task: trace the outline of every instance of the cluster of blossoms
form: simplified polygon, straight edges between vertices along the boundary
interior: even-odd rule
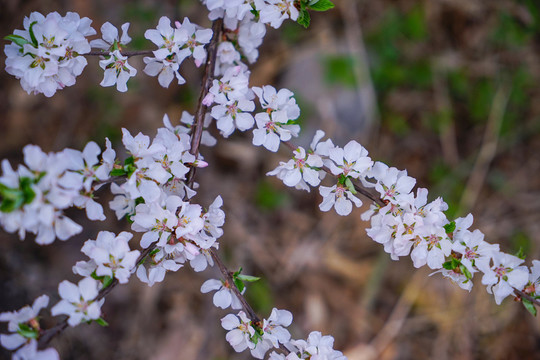
[[[0,344],[6,349],[15,351],[13,357],[15,359],[31,359],[58,360],[59,356],[55,349],[51,348],[42,351],[38,350],[37,338],[40,332],[39,317],[40,310],[48,306],[49,296],[43,295],[35,299],[31,307],[25,306],[17,311],[0,313],[0,322],[7,322],[9,334],[0,334]]]
[[[137,70],[128,63],[128,56],[122,52],[124,47],[132,41],[128,34],[129,23],[123,24],[121,37],[117,28],[107,21],[101,28],[102,38],[88,41],[87,37],[95,35],[96,31],[90,26],[91,20],[85,17],[81,19],[77,13],[68,12],[63,18],[56,12],[45,15],[34,12],[24,19],[24,30],[15,30],[13,34],[5,38],[13,42],[5,46],[6,62],[6,71],[21,80],[22,87],[29,93],[42,93],[48,97],[53,96],[57,90],[75,84],[76,77],[80,75],[87,64],[86,58],[82,55],[90,53],[92,48],[101,50],[102,60],[98,63],[104,71],[104,77],[100,85],[104,87],[115,86],[119,92],[127,92],[127,81],[137,74]],[[198,67],[206,58],[205,44],[209,42],[212,36],[212,30],[198,27],[186,18],[183,23],[177,22],[173,30],[167,17],[161,17],[157,29],[149,29],[144,36],[160,48],[153,52],[154,57],[144,57],[146,65],[144,72],[151,76],[157,76],[161,86],[168,87],[175,75],[180,85],[186,82],[178,72],[180,63],[192,55]]]
[[[37,244],[50,244],[57,238],[65,240],[81,232],[82,228],[72,220],[64,215],[63,211],[69,207],[75,206],[86,209],[86,214],[90,220],[105,220],[102,206],[93,199],[93,193],[101,186],[102,182],[109,179],[109,174],[113,166],[115,153],[107,139],[107,148],[101,155],[101,162],[98,157],[101,151],[98,145],[93,142],[88,143],[82,152],[70,149],[66,149],[58,153],[44,153],[38,146],[28,145],[23,149],[25,165],[20,165],[15,171],[7,160],[2,161],[2,169],[3,173],[0,179],[0,194],[1,202],[0,223],[7,232],[17,232],[20,238],[24,239],[27,231],[37,235],[36,240]]]
[[[6,159],[2,162],[3,174],[0,178],[0,223],[9,232],[17,231],[23,239],[27,231],[36,233],[36,243],[49,244],[57,237],[64,240],[81,231],[81,227],[65,216],[62,211],[71,206],[83,207],[91,220],[105,220],[103,207],[94,200],[94,192],[108,182],[123,178],[120,185],[113,183],[110,188],[116,197],[108,204],[119,219],[126,216],[131,220],[133,230],[143,233],[140,244],[144,250],[152,245],[153,249],[144,259],[138,250],[130,250],[129,241],[133,235],[127,232],[116,234],[102,230],[95,240],[87,240],[81,250],[90,259],[77,262],[72,272],[84,277],[76,285],[66,280],[60,283],[58,290],[61,300],[50,309],[53,316],[66,315],[69,326],[94,321],[102,324],[101,307],[104,301],[101,291],[110,286],[113,281],[126,284],[135,271],[140,280],[151,285],[162,280],[167,270],[177,271],[187,260],[196,272],[214,264],[208,250],[218,247],[217,239],[223,234],[224,215],[221,197],[217,197],[205,212],[201,206],[186,201],[197,193],[186,184],[186,177],[191,167],[207,165],[201,157],[197,158],[189,152],[190,125],[194,119],[187,113],[183,114],[184,125],[173,126],[166,115],[164,125],[153,140],[140,133],[134,137],[124,128],[123,142],[130,156],[120,165],[108,139],[106,151],[102,153],[97,144],[90,142],[82,152],[70,149],[57,153],[46,154],[36,146],[28,146],[24,149],[25,163],[15,171]],[[0,314],[0,321],[9,321],[8,331],[15,333],[0,336],[2,346],[14,352],[13,359],[58,358],[58,354],[53,349],[38,351],[36,339],[40,336],[38,312],[49,303],[47,297],[39,297],[32,308],[26,307],[15,313]],[[212,145],[216,141],[205,131],[204,143]]]
[[[211,29],[203,29],[192,23],[186,17],[182,23],[177,21],[174,29],[171,25],[171,21],[166,17],[161,17],[156,29],[150,29],[145,32],[145,38],[153,42],[159,48],[153,52],[154,57],[145,57],[144,61],[146,65],[144,71],[147,75],[154,76],[158,76],[158,81],[162,87],[168,87],[172,80],[176,77],[179,84],[185,84],[185,79],[179,74],[179,68],[182,62],[192,55],[198,68],[205,60],[207,55],[204,47],[211,39],[213,34]]]
[[[286,328],[292,323],[293,318],[291,313],[286,310],[281,310],[274,308],[271,313],[268,319],[255,323],[247,317],[245,313],[241,310],[237,315],[229,314],[221,319],[222,326],[227,332],[226,339],[237,352],[241,352],[247,349],[249,349],[253,357],[259,359],[263,359],[266,353],[273,348],[278,349],[283,346],[290,353],[287,355],[281,354],[274,351],[269,355],[269,359],[274,360],[322,359],[333,360],[342,360],[346,359],[341,352],[333,349],[333,345],[334,339],[330,336],[322,336],[320,332],[312,332],[308,337],[307,341],[303,340],[292,340],[291,335]]]
[[[77,13],[69,12],[63,17],[56,12],[50,13],[45,16],[37,12],[32,12],[23,22],[24,30],[15,30],[13,34],[6,38],[13,42],[5,46],[6,62],[6,71],[20,80],[22,88],[29,93],[42,93],[48,97],[53,96],[57,90],[75,84],[76,77],[80,75],[87,64],[87,60],[81,55],[90,52],[91,49],[86,37],[96,33],[94,29],[90,26],[91,20],[85,17],[81,18]]]
[[[342,148],[334,145],[330,139],[320,142],[325,133],[318,130],[307,153],[301,146],[293,152],[294,158],[281,164],[267,175],[276,175],[285,185],[309,191],[309,185],[318,187],[323,200],[319,209],[327,211],[334,207],[338,214],[345,216],[350,214],[354,205],[358,207],[363,204],[356,196],[357,191],[353,181],[360,183],[364,188],[372,188],[379,194],[380,202],[372,204],[369,210],[362,215],[362,219],[371,223],[371,227],[366,230],[368,235],[382,246],[394,261],[404,256],[410,256],[415,267],[419,268],[425,265],[455,282],[462,288],[471,291],[473,275],[479,271],[483,274],[481,282],[494,297],[497,304],[518,290],[534,298],[540,295],[539,281],[540,261],[533,261],[532,270],[522,265],[525,260],[500,251],[499,245],[486,242],[480,230],[468,231],[473,222],[472,214],[450,222],[444,213],[448,206],[440,197],[428,203],[428,190],[420,188],[414,195],[413,189],[417,181],[405,172],[371,160],[366,149],[353,140]],[[327,172],[335,176],[338,183],[330,187],[319,185]],[[522,299],[523,303],[529,303],[528,299]]]

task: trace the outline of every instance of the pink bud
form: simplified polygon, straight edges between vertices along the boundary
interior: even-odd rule
[[[175,21],[175,24],[176,28],[180,29],[182,25],[181,24],[179,21]]]
[[[209,164],[206,162],[201,160],[197,160],[195,164],[196,167],[201,168],[207,167]]]
[[[188,243],[184,245],[186,250],[187,251],[193,255],[198,255],[200,253],[198,249],[194,244]]]
[[[194,60],[196,67],[200,67],[202,63],[202,61],[198,59],[195,59],[195,62]]]
[[[205,97],[202,102],[203,105],[208,106],[212,105],[214,99],[214,95],[210,93],[208,93]]]

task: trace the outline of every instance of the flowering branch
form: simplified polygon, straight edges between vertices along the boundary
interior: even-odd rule
[[[525,292],[514,287],[515,288],[513,288],[517,298],[524,298],[538,306],[540,306],[540,300],[536,298],[531,296]]]
[[[151,50],[128,51],[124,51],[120,50],[119,53],[123,56],[127,57],[140,56],[149,56],[153,54],[153,51]],[[82,55],[95,56],[107,56],[110,54],[109,53],[102,51],[90,51],[90,52],[82,54]]]
[[[43,331],[40,335],[38,342],[38,349],[44,349],[48,345],[53,338],[63,332],[68,326],[67,318],[52,327],[48,329]],[[106,297],[119,283],[118,279],[114,278],[109,286],[101,289],[94,301],[98,301]],[[136,265],[140,263],[155,249],[156,245],[152,244],[151,246],[144,250],[142,252],[136,261]]]
[[[216,63],[217,47],[220,39],[223,26],[223,19],[219,18],[213,22],[212,28],[213,32],[213,36],[207,48],[208,55],[202,82],[202,85],[199,97],[195,114],[195,121],[192,129],[191,146],[190,153],[197,158],[199,153],[199,148],[201,141],[204,128],[204,121],[207,110],[207,106],[203,103],[213,82]],[[187,176],[187,185],[191,186],[193,182],[196,169],[196,167],[192,167]]]

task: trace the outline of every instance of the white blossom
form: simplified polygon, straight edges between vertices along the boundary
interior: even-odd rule
[[[89,45],[93,48],[96,48],[104,50],[108,52],[111,50],[116,50],[122,45],[126,45],[131,42],[131,38],[128,34],[130,23],[124,23],[121,27],[123,36],[119,37],[118,29],[108,21],[101,26],[102,39],[96,39],[91,41]]]
[[[15,352],[12,357],[12,360],[59,360],[60,358],[58,352],[53,348],[48,348],[44,350],[38,350],[38,344],[37,340],[32,339],[29,343]]]
[[[106,55],[106,59],[100,60],[99,64],[102,69],[104,69],[104,77],[100,85],[106,87],[116,85],[117,90],[121,92],[127,92],[127,82],[129,79],[137,74],[137,70],[130,65],[129,65],[127,56],[122,55],[119,50],[115,50]]]
[[[263,8],[260,13],[260,18],[262,23],[269,23],[273,27],[277,29],[281,26],[283,21],[289,18],[295,21],[298,19],[299,13],[298,9],[295,8],[294,0],[265,0],[268,5]]]
[[[54,306],[51,310],[52,315],[56,316],[62,314],[69,315],[68,324],[73,327],[84,321],[96,320],[100,317],[101,311],[101,305],[105,300],[95,301],[99,290],[99,282],[90,277],[86,277],[76,285],[66,280],[62,281],[59,286],[59,294],[62,300]]]
[[[522,289],[528,281],[529,277],[528,269],[524,266],[518,266],[523,263],[523,260],[513,255],[498,252],[493,254],[492,259],[492,265],[487,265],[484,263],[478,263],[477,265],[480,271],[484,273],[482,280],[482,284],[486,285],[488,293],[493,294],[495,298],[496,303],[500,304],[504,298],[513,293],[514,288]]]
[[[360,207],[362,205],[362,201],[355,196],[345,187],[341,184],[337,184],[332,186],[333,187],[320,186],[319,191],[323,199],[322,203],[319,205],[320,211],[329,211],[333,206],[339,215],[344,216],[348,215],[352,210],[353,203],[356,207]]]
[[[259,113],[255,115],[255,120],[258,128],[253,130],[253,145],[258,146],[262,146],[275,153],[279,147],[280,141],[289,141],[293,136],[297,136],[300,129],[299,125],[287,125],[288,121],[287,115],[285,111],[272,111],[270,116],[268,113]]]
[[[231,285],[227,283],[220,280],[213,279],[209,279],[203,283],[200,289],[202,293],[207,293],[211,291],[216,291],[213,297],[213,302],[215,306],[224,309],[228,308],[230,305],[232,309],[241,309],[242,305],[241,303],[235,294],[230,288],[230,286],[236,286],[233,284]]]
[[[233,314],[229,314],[221,319],[221,324],[224,329],[228,331],[226,335],[226,339],[236,352],[241,352],[248,348],[253,349],[256,345],[251,341],[251,337],[255,335],[255,330],[251,324],[251,322],[243,311],[240,311],[237,316]]]
[[[98,233],[96,240],[87,240],[81,250],[85,254],[95,262],[96,266],[96,276],[108,276],[116,279],[122,284],[127,283],[131,274],[131,270],[135,267],[137,259],[140,253],[138,250],[131,251],[128,243],[133,235],[127,232],[121,232],[117,237],[114,233],[106,231],[102,231]]]
[[[319,174],[319,169],[323,166],[323,162],[320,156],[315,154],[307,154],[303,147],[299,147],[293,152],[295,157],[287,162],[280,162],[280,165],[272,171],[267,173],[267,175],[276,175],[279,179],[283,181],[285,185],[299,189],[310,191],[308,184],[315,187],[319,185],[321,180]]]

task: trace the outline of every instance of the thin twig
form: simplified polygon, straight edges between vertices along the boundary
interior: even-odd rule
[[[153,55],[153,51],[151,50],[142,50],[138,51],[120,51],[121,55],[128,57],[146,55]],[[101,50],[97,51],[93,51],[83,54],[79,54],[85,56],[87,55],[90,56],[107,56],[111,53]]]
[[[217,51],[217,47],[221,36],[223,25],[223,19],[218,19],[213,22],[212,31],[213,29],[213,36],[208,46],[208,57],[202,82],[202,86],[195,114],[195,120],[192,129],[190,153],[198,158],[200,144],[204,127],[204,121],[207,110],[207,106],[203,104],[203,102],[208,93],[213,81],[215,70]],[[188,173],[186,183],[188,187],[191,187],[193,183],[196,170],[196,167],[192,167]]]
[[[375,203],[381,206],[385,206],[386,204],[382,199],[373,194],[368,190],[358,184],[354,184],[355,190],[362,195],[366,197]],[[292,151],[296,150],[298,148],[290,142],[288,141],[282,141],[281,143],[287,147]],[[335,176],[330,170],[328,167],[324,166],[321,169],[327,173],[332,176]]]
[[[254,325],[260,328],[263,326],[262,322],[256,313],[240,291],[237,287],[234,282],[233,273],[226,267],[215,249],[210,249],[210,253],[212,257],[229,286],[229,289],[231,289],[242,305],[243,309]],[[291,352],[282,344],[279,345],[280,350],[286,354],[288,354]]]
[[[46,347],[54,337],[62,332],[68,327],[67,318],[50,328],[43,331],[40,335],[38,342],[38,347],[42,349]],[[110,293],[119,283],[117,279],[114,279],[109,286],[100,290],[95,300],[93,301],[98,301],[102,299]],[[155,249],[156,245],[155,242],[146,249],[142,251],[138,258],[136,262],[136,266],[144,259]]]
[[[229,286],[229,287],[240,301],[244,310],[250,319],[255,323],[260,323],[261,320],[234,283],[233,273],[226,267],[215,249],[210,249],[210,253],[213,259],[218,266],[222,274]]]
[[[515,288],[514,287],[514,291],[518,296],[518,297],[527,299],[528,300],[535,304],[535,305],[540,306],[540,300],[535,298],[524,292]]]

